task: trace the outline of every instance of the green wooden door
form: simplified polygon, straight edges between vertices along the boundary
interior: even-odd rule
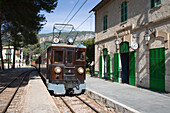
[[[99,62],[99,78],[102,78],[102,58],[103,60],[102,55],[100,55]]]
[[[111,68],[111,64],[110,55],[111,54],[107,55],[107,79],[111,80],[110,79]]]
[[[114,75],[115,79],[113,79],[117,82],[119,82],[119,54],[118,53],[114,53]]]
[[[159,48],[155,49],[150,49],[149,52],[149,58],[150,64],[149,62],[150,71],[149,69],[150,73],[150,88],[154,90],[163,91],[165,91],[165,48]]]
[[[132,85],[136,86],[136,58],[135,51],[131,51],[133,52],[129,52],[129,84]]]

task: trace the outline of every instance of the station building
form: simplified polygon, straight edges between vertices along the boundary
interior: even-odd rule
[[[117,82],[124,83],[131,85],[152,89],[154,90],[170,92],[170,0],[102,0],[98,5],[94,7],[91,11],[95,12],[95,70],[99,72],[99,78],[111,79]]]
[[[14,46],[4,46],[2,51],[3,55],[4,63],[4,68],[6,68],[7,70],[8,66],[8,60],[9,62],[9,68],[12,68],[13,57],[14,51]],[[18,68],[24,66],[25,66],[24,60],[23,57],[23,52],[22,48],[17,48],[17,50],[15,52],[15,67]]]

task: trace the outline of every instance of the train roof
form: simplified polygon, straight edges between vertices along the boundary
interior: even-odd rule
[[[53,44],[50,46],[48,47],[66,47],[79,48],[85,48],[87,47],[81,44],[74,45],[70,45],[59,43],[61,44]]]

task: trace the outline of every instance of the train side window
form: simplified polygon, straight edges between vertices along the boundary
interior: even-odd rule
[[[83,51],[78,51],[76,54],[76,60],[85,60],[85,52]]]
[[[51,51],[48,51],[48,64],[51,64]]]
[[[68,51],[67,54],[67,63],[72,63],[73,53],[72,51]]]
[[[63,63],[63,51],[54,51],[54,63]]]

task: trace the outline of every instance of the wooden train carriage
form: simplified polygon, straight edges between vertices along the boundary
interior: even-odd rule
[[[73,45],[53,44],[52,46],[48,47],[46,51],[40,56],[40,66],[39,68],[41,73],[44,77],[46,80],[46,82],[48,89],[54,91],[55,94],[65,94],[66,92],[70,92],[74,94],[76,94],[80,93],[84,91],[86,87],[85,81],[86,77],[85,69],[86,61],[86,47],[82,45]]]

